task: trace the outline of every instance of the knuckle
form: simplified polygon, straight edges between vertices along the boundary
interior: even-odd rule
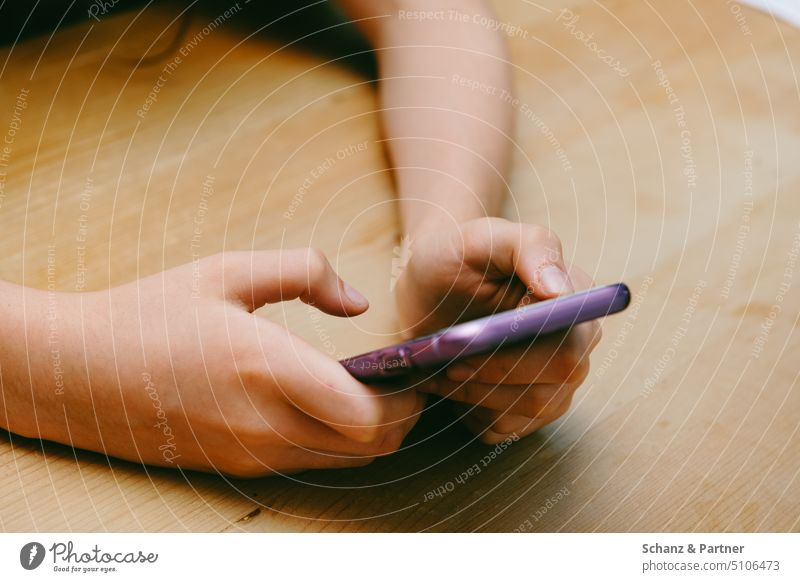
[[[557,407],[553,407],[552,409],[543,410],[541,414],[533,419],[532,420],[538,427],[542,427],[548,425],[556,420],[561,417],[565,413]]]
[[[527,227],[529,232],[533,237],[541,239],[548,239],[552,236],[555,236],[552,230],[542,225],[538,224],[532,224]]]
[[[575,350],[570,347],[562,347],[555,355],[553,364],[557,375],[557,383],[566,383],[578,362],[578,356]]]
[[[586,379],[589,374],[590,366],[589,360],[586,356],[578,359],[572,367],[567,377],[567,383],[572,384],[581,384]]]
[[[231,365],[225,371],[225,377],[229,383],[241,384],[246,389],[261,387],[269,376],[269,371],[265,357],[264,350],[258,341],[249,341],[237,345],[231,351],[229,361]]]
[[[506,438],[505,435],[499,434],[491,429],[483,432],[479,437],[480,442],[487,445],[491,445],[498,444]]]
[[[506,380],[515,370],[519,362],[519,359],[508,354],[500,354],[478,367],[475,377],[477,381],[487,384],[502,382]]]
[[[573,345],[569,345],[560,350],[556,357],[556,367],[558,371],[558,376],[561,383],[580,383],[585,379],[589,371],[589,365],[588,358],[584,356],[584,350],[579,349]]]
[[[521,413],[527,417],[532,418],[540,417],[547,407],[547,403],[543,403],[537,396],[529,395],[531,396],[526,395],[523,399],[520,407]]]
[[[235,346],[231,354],[224,354],[229,362],[223,362],[218,374],[225,386],[229,386],[231,390],[242,390],[242,396],[254,399],[250,402],[258,402],[266,386],[274,387],[273,395],[283,403],[296,407],[296,402],[289,398],[287,385],[284,380],[277,375],[270,357],[270,347],[259,344],[258,339]],[[249,410],[253,411],[252,404]]]
[[[327,257],[321,249],[316,247],[309,247],[306,251],[306,262],[310,272],[323,272],[329,265]]]
[[[490,408],[478,405],[472,411],[473,416],[483,424],[490,428],[501,418],[506,414],[504,412]]]
[[[275,440],[276,432],[267,422],[258,415],[249,415],[245,418],[233,418],[224,420],[225,426],[220,428],[231,432],[233,437],[244,447],[249,447],[258,448],[267,442],[272,442]]]
[[[524,396],[523,415],[528,418],[537,420],[549,418],[553,411],[560,407],[564,398],[573,392],[574,388],[567,384],[563,384],[555,387],[548,387],[538,386],[534,384],[529,387]]]
[[[513,418],[509,416],[502,416],[492,424],[491,431],[502,436],[520,431],[521,424],[517,418]]]
[[[572,404],[573,398],[573,394],[569,394],[557,408],[554,412],[551,421],[553,421],[563,416],[570,408]]]
[[[571,406],[572,400],[572,394],[570,394],[560,402],[558,404],[551,407],[541,416],[537,420],[541,421],[545,425],[553,422],[564,416]]]
[[[547,227],[540,225],[532,225],[531,228],[532,237],[556,249],[560,252],[562,248],[562,244],[560,239],[556,233]]]

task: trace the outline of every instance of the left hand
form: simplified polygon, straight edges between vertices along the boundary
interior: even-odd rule
[[[591,287],[592,279],[578,268],[567,268],[563,260],[560,241],[552,232],[540,226],[516,223],[497,218],[481,218],[448,228],[426,232],[412,241],[407,265],[397,282],[396,293],[401,320],[407,334],[414,336],[464,321]],[[512,346],[490,355],[475,356],[451,365],[446,372],[423,383],[416,389],[440,395],[457,402],[466,425],[486,443],[497,443],[514,434],[522,438],[562,416],[569,408],[574,393],[588,374],[589,354],[600,339],[600,324],[593,321],[574,326],[569,332],[553,334],[536,341],[535,345]]]

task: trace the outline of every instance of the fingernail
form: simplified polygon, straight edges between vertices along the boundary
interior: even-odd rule
[[[364,306],[368,305],[368,300],[358,291],[354,288],[349,285],[348,283],[344,282],[343,287],[346,295],[351,302],[357,306]]]
[[[447,369],[447,377],[453,381],[465,381],[471,378],[475,371],[473,367],[465,363],[458,363],[451,366]]]
[[[574,290],[569,278],[565,272],[557,266],[551,265],[543,269],[540,274],[540,280],[545,290],[554,295],[561,295],[567,293],[572,293]]]

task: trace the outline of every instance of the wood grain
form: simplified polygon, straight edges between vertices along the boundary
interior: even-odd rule
[[[800,401],[798,351],[800,212],[800,125],[796,64],[800,51],[799,32],[747,8],[743,25],[725,3],[615,0],[528,3],[497,1],[498,20],[521,27],[509,40],[518,88],[516,151],[506,215],[548,225],[561,235],[569,257],[603,283],[624,280],[636,291],[632,308],[606,322],[588,381],[564,419],[491,458],[492,448],[476,444],[441,402],[432,406],[401,452],[363,469],[240,482],[142,467],[4,433],[0,441],[0,528],[6,531],[419,531],[800,531]],[[381,145],[374,89],[359,69],[303,46],[284,47],[264,32],[250,36],[255,20],[242,12],[204,36],[203,29],[219,12],[196,13],[182,43],[201,37],[165,81],[149,110],[138,116],[164,67],[176,56],[177,11],[167,5],[142,13],[113,13],[7,49],[1,54],[0,131],[11,127],[18,93],[27,90],[2,181],[0,277],[26,285],[64,290],[103,288],[222,250],[315,245],[327,251],[337,269],[372,300],[369,314],[351,321],[315,316],[303,305],[276,305],[263,312],[323,349],[345,356],[395,341],[390,284],[398,234],[391,179]],[[629,74],[615,73],[578,33],[588,35]],[[132,66],[140,56],[166,50],[152,65]],[[202,235],[192,241],[193,221],[202,217]],[[335,162],[314,178],[312,171],[331,157]],[[360,143],[363,151],[339,154]],[[202,194],[210,179],[214,194]]]

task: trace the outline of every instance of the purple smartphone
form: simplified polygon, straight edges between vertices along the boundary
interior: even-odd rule
[[[630,291],[624,283],[617,283],[535,303],[453,326],[429,335],[346,359],[340,362],[354,377],[370,381],[404,375],[416,370],[444,366],[467,357],[492,351],[502,346],[528,341],[532,342],[540,335],[567,329],[577,324],[624,310],[630,302]]]

